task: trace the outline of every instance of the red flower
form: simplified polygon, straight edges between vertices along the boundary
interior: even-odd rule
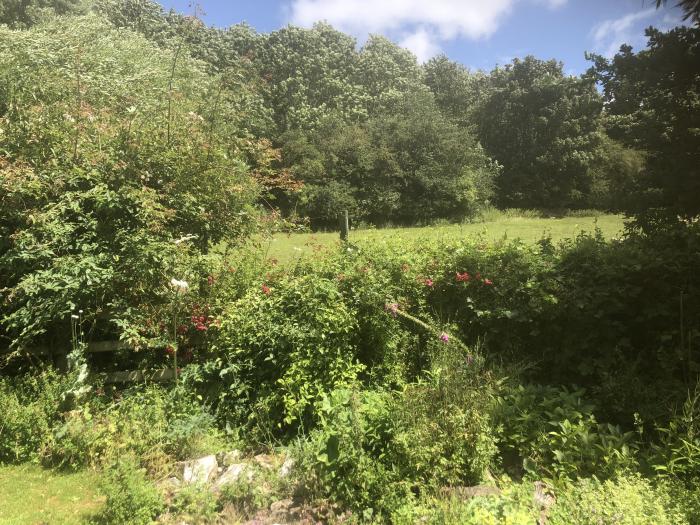
[[[266,295],[268,295],[271,293],[271,289],[265,284],[262,284],[261,288],[262,292]]]
[[[172,357],[175,353],[175,350],[173,346],[169,345],[165,348],[166,353],[170,356]]]
[[[465,282],[469,281],[471,277],[468,272],[464,272],[462,273],[456,272],[456,281],[459,282]]]
[[[486,278],[483,281],[484,285],[490,286],[494,284],[493,283],[490,279]]]
[[[433,287],[434,283],[432,279],[428,278],[427,278],[423,280],[423,282],[424,284],[429,287]]]

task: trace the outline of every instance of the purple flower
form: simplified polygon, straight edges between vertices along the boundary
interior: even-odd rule
[[[444,343],[448,343],[449,341],[449,336],[447,333],[443,332],[442,332],[440,336],[440,340],[444,342]]]

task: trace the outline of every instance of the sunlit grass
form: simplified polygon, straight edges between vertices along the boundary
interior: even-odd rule
[[[597,226],[605,237],[610,238],[619,234],[623,227],[623,217],[616,215],[600,215],[600,216],[552,218],[512,217],[500,217],[495,220],[477,223],[408,228],[370,229],[350,231],[350,241],[361,243],[369,243],[390,238],[410,240],[426,239],[438,242],[442,239],[456,239],[479,235],[483,235],[487,240],[512,239],[519,238],[527,242],[534,242],[548,235],[555,241],[574,237],[582,231],[592,232]],[[276,259],[281,263],[288,262],[333,245],[339,242],[339,233],[279,234],[269,241],[268,257]]]
[[[72,473],[63,473],[30,465],[0,466],[0,525],[18,525],[55,524],[67,525],[83,523],[103,505],[103,498],[98,495],[96,488],[97,474],[87,471]]]

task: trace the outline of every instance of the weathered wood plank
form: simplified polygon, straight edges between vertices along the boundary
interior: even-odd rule
[[[172,380],[175,376],[175,372],[173,368],[166,368],[166,369],[151,371],[120,371],[107,374],[105,381],[107,383],[117,383],[138,382],[147,381],[164,382]]]

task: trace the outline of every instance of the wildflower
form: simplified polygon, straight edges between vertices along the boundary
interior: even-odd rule
[[[465,282],[469,281],[471,277],[468,272],[464,272],[462,273],[456,272],[456,281],[459,282]]]
[[[174,278],[170,281],[171,286],[173,287],[178,295],[185,294],[189,290],[189,286],[187,282],[183,280],[178,280]]]
[[[265,284],[262,284],[261,288],[262,292],[266,295],[268,295],[271,293],[271,289]]]
[[[399,306],[397,303],[392,303],[390,304],[386,304],[385,306],[385,310],[390,313],[393,317],[396,317]]]
[[[490,279],[486,278],[483,280],[483,284],[489,286],[493,285],[493,283]]]
[[[427,278],[423,281],[425,285],[429,287],[433,287],[434,283],[432,279],[428,278]]]
[[[442,332],[439,338],[441,338],[439,339],[445,343],[448,343],[449,341],[449,336],[447,333],[443,332]]]

